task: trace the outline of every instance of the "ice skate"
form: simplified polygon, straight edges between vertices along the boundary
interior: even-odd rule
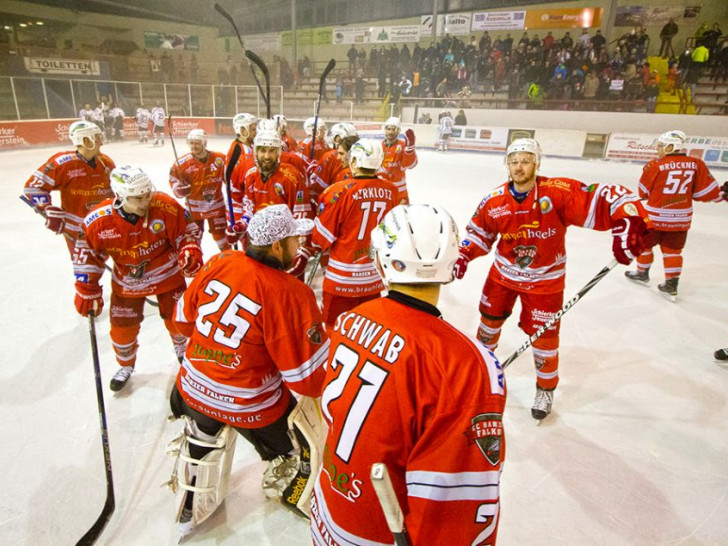
[[[723,348],[725,349],[720,349],[714,352],[714,357],[716,361],[724,362],[728,361],[728,348]]]
[[[677,294],[677,289],[679,278],[675,277],[677,278],[667,279],[665,282],[658,285],[658,289],[661,295],[670,301],[675,303]]]
[[[116,392],[122,390],[128,382],[134,370],[134,366],[121,366],[114,375],[111,380],[110,385],[110,389]]]
[[[537,391],[534,403],[531,409],[532,417],[540,422],[542,420],[550,414],[553,401],[553,390],[545,390],[537,386]]]
[[[639,270],[635,271],[625,271],[625,277],[630,280],[640,285],[647,286],[649,282],[649,274],[648,270],[642,271]]]
[[[280,455],[268,463],[268,467],[263,476],[262,487],[267,497],[278,501],[282,497],[283,492],[297,473],[299,461],[297,456]]]

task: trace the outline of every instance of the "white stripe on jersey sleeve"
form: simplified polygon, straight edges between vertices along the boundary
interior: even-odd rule
[[[500,471],[466,472],[451,473],[427,471],[407,471],[406,478],[408,495],[429,500],[440,501],[476,500],[491,501],[499,500],[499,481]]]
[[[315,354],[296,368],[291,370],[281,370],[281,374],[286,382],[293,383],[301,381],[305,379],[311,375],[327,361],[330,342],[328,338]]]

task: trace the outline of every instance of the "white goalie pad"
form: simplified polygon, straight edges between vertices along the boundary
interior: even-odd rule
[[[290,508],[296,508],[306,516],[310,516],[310,504],[315,478],[322,464],[323,447],[328,431],[328,427],[322,415],[318,399],[303,396],[288,418],[289,433],[293,443],[300,451],[300,460],[298,473],[284,493],[282,502]]]
[[[168,454],[177,456],[170,481],[165,484],[178,494],[177,505],[176,522],[180,521],[187,494],[194,493],[191,524],[197,526],[207,519],[223,501],[228,492],[229,480],[237,436],[235,429],[226,425],[213,437],[199,431],[194,421],[184,415],[185,426],[182,434],[170,442],[167,449]],[[213,449],[200,459],[193,458],[190,454],[190,444]],[[180,473],[180,463],[182,468]]]

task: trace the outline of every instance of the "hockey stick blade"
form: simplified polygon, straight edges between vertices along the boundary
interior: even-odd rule
[[[100,515],[89,530],[81,538],[75,546],[91,546],[96,542],[108,523],[115,509],[115,501],[108,432],[101,380],[98,348],[95,327],[95,318],[93,312],[88,314],[89,322],[89,330],[92,353],[99,420],[104,460],[107,489],[106,501]]]
[[[25,195],[22,195],[18,198],[25,203],[35,211],[38,214],[44,218],[47,218],[42,210],[36,208],[32,203]],[[63,234],[66,239],[70,241],[75,241],[75,237],[66,231],[64,229]],[[146,302],[154,307],[158,307],[158,303],[150,299],[146,298]],[[108,271],[113,273],[113,269],[104,262],[104,268]]]
[[[410,546],[410,541],[404,523],[404,516],[396,496],[386,465],[383,463],[376,463],[372,465],[370,477],[376,494],[385,517],[388,526],[395,540],[395,545],[400,546]]]
[[[612,270],[619,263],[614,258],[603,268],[585,285],[546,323],[537,331],[506,360],[500,364],[504,369],[513,361],[525,351],[554,324],[588,292]]]

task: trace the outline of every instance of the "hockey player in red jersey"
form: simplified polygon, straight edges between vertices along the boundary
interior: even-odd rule
[[[145,297],[155,295],[159,303],[159,312],[172,339],[177,357],[181,359],[187,341],[177,330],[172,321],[173,307],[187,286],[183,276],[194,276],[202,265],[202,256],[199,244],[199,228],[189,217],[189,213],[171,197],[161,192],[155,192],[151,180],[139,167],[121,166],[111,172],[111,187],[116,198],[103,201],[86,216],[83,226],[84,236],[76,241],[73,260],[76,279],[75,309],[85,317],[92,311],[97,317],[103,306],[103,293],[99,282],[104,270],[104,263],[109,256],[114,261],[110,316],[112,344],[120,367],[111,380],[111,389],[117,391],[125,386],[134,370],[138,345],[137,340],[143,316]]]
[[[417,165],[417,156],[415,150],[415,133],[411,128],[405,132],[404,139],[398,136],[401,130],[401,122],[399,117],[390,117],[383,125],[385,139],[382,143],[384,154],[382,169],[385,173],[383,177],[393,182],[399,190],[399,203],[408,204],[409,200],[406,182],[406,175],[405,171],[411,169]]]
[[[437,308],[440,286],[450,282],[458,251],[457,225],[445,210],[427,205],[400,205],[391,210],[370,235],[375,261],[389,288],[389,296],[367,302],[338,317],[332,332],[330,354],[321,406],[329,429],[311,508],[311,528],[314,545],[392,544],[393,541],[369,477],[373,463],[383,463],[387,466],[412,544],[495,545],[499,520],[499,483],[506,448],[503,422],[506,394],[504,373],[493,353],[446,322]]]
[[[282,142],[282,151],[287,152],[296,152],[298,144],[296,140],[289,134],[287,120],[285,116],[281,114],[275,114],[272,118],[276,125]]]
[[[209,231],[221,251],[229,248],[226,237],[228,222],[222,190],[225,182],[225,158],[223,153],[207,150],[207,133],[201,129],[192,129],[187,136],[187,142],[191,152],[182,156],[170,169],[169,181],[175,196],[184,199],[192,218],[196,222],[202,234],[206,220]]]
[[[654,260],[653,247],[659,245],[663,256],[665,282],[658,285],[659,292],[671,301],[675,302],[683,261],[682,254],[692,219],[692,201],[721,202],[722,198],[719,186],[703,161],[699,158],[687,156],[685,150],[686,135],[682,131],[674,130],[662,134],[658,139],[657,146],[659,157],[645,165],[639,184],[639,196],[646,200],[645,207],[654,227],[647,242],[647,249],[636,258],[637,270],[624,272],[627,278],[640,284],[647,285],[649,281],[649,271]]]
[[[314,294],[310,288],[285,272],[295,260],[300,236],[310,233],[313,223],[310,219],[295,220],[285,204],[264,207],[251,218],[245,252],[227,251],[213,257],[195,278],[176,307],[175,324],[190,339],[170,400],[174,416],[191,416],[185,434],[190,438],[186,474],[195,488],[199,460],[208,466],[221,458],[206,456],[215,450],[225,425],[232,427],[254,446],[261,458],[270,464],[262,480],[266,495],[295,510],[296,505],[289,487],[298,480],[299,456],[288,436],[287,418],[297,403],[291,391],[315,399],[321,395],[329,344]],[[205,489],[215,484],[197,482],[195,492],[186,486],[178,521],[188,528],[204,520],[219,503],[205,507],[205,499],[195,500]]]
[[[357,136],[357,130],[352,123],[337,123],[332,126],[330,132],[330,137],[333,148],[324,153],[320,161],[317,173],[321,183],[319,187],[310,187],[312,198],[318,202],[318,198],[325,189],[337,181],[339,175],[343,168],[338,155],[338,147],[340,143],[344,138]]]
[[[354,178],[339,182],[329,187],[321,198],[312,239],[312,243],[323,251],[330,250],[330,255],[323,283],[323,313],[325,322],[330,328],[339,315],[366,301],[379,297],[384,287],[369,256],[370,232],[397,203],[398,191],[394,184],[375,175],[381,164],[383,154],[378,140],[360,139],[352,147],[349,153],[349,162]]]
[[[312,141],[315,141],[314,148],[313,159],[319,162],[326,151],[330,149],[324,138],[326,131],[326,126],[325,122],[322,118],[318,118],[316,125],[316,138],[312,137],[315,119],[313,116],[305,120],[304,125],[304,130],[307,137],[298,142],[298,151],[306,157],[311,157],[311,151]]]
[[[628,264],[642,252],[649,221],[638,197],[622,186],[611,184],[587,184],[569,178],[537,176],[541,161],[541,148],[534,139],[516,139],[507,148],[506,159],[509,181],[488,194],[480,203],[467,227],[468,236],[462,243],[455,271],[457,279],[463,278],[470,260],[495,251],[495,258],[484,286],[479,308],[482,317],[476,337],[489,349],[496,350],[503,323],[510,315],[516,300],[520,298],[522,306],[519,325],[530,337],[562,308],[566,262],[565,239],[567,226],[574,225],[601,231],[611,229],[613,237],[612,251],[619,263]],[[561,323],[557,322],[533,343],[537,391],[532,410],[533,418],[541,420],[551,412],[553,393],[559,381],[558,368],[559,328]]]
[[[253,142],[256,134],[257,124],[257,118],[249,113],[239,113],[234,116],[232,123],[236,135],[236,139],[231,144],[225,159],[226,164],[229,164],[235,149],[240,147],[240,155],[238,161],[242,161],[244,158],[253,156]]]
[[[101,152],[101,147],[104,141],[101,129],[94,123],[87,121],[76,121],[69,126],[69,138],[76,147],[76,151],[68,151],[55,154],[36,170],[26,182],[23,190],[24,196],[46,219],[46,227],[57,234],[65,234],[69,252],[72,256],[76,237],[81,236],[83,219],[97,204],[113,195],[110,186],[109,175],[115,164],[110,158]],[[51,194],[54,190],[60,192],[60,206],[53,204]]]

